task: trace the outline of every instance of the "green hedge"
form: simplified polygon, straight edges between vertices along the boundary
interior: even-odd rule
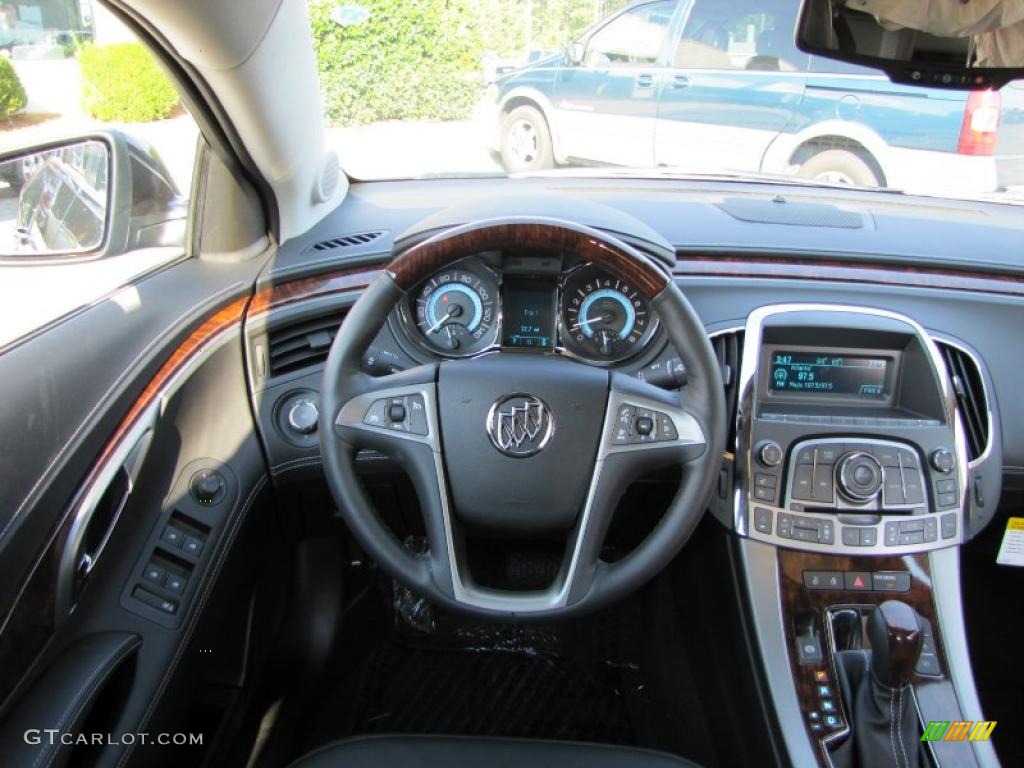
[[[78,54],[83,80],[82,107],[89,115],[104,121],[143,122],[166,118],[174,112],[179,103],[179,97],[172,84],[148,52],[139,42],[107,45],[85,45]]]
[[[6,57],[0,55],[0,119],[8,118],[24,108],[27,102],[26,94],[14,68]]]
[[[365,0],[359,4],[370,12],[370,18],[360,25],[342,26],[330,19],[331,10],[339,6],[338,0],[311,0],[309,10],[327,120],[335,124],[352,125],[392,119],[461,119],[469,116],[481,88],[482,43],[476,24],[479,17],[472,0]]]

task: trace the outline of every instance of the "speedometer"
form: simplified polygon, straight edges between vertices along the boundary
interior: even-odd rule
[[[451,356],[467,356],[483,350],[493,343],[495,335],[495,299],[497,295],[497,286],[489,274],[465,269],[447,269],[433,276],[421,286],[414,300],[413,311],[416,325],[425,344],[434,351]]]
[[[562,289],[560,312],[561,336],[563,345],[575,354],[597,362],[617,362],[625,359],[640,351],[657,326],[647,301],[630,285],[596,267],[588,265],[575,270],[568,275]]]

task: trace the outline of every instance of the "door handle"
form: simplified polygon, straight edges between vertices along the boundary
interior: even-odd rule
[[[690,83],[689,78],[685,75],[674,75],[672,79],[672,87],[675,89],[684,89],[689,87]]]
[[[651,88],[654,84],[654,76],[651,74],[642,74],[637,76],[636,81],[637,86],[641,88]]]

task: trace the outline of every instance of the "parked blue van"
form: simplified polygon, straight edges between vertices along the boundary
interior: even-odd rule
[[[793,174],[825,181],[926,191],[990,192],[1024,183],[1024,85],[1015,82],[999,92],[926,89],[896,85],[876,71],[810,56],[797,49],[793,39],[799,0],[658,0],[633,4],[595,25],[563,52],[500,77],[488,87],[476,113],[491,147],[509,172],[536,171],[567,163],[608,164],[635,167],[674,166],[691,173],[733,171]]]

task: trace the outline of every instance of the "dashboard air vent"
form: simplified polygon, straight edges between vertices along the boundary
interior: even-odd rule
[[[739,389],[739,371],[742,358],[743,344],[743,330],[736,330],[713,335],[710,340],[721,369],[724,386],[729,431],[726,446],[728,451],[734,451],[736,444],[736,423]]]
[[[272,377],[288,373],[322,363],[326,360],[332,342],[343,319],[339,313],[296,321],[277,327],[269,332],[269,370]]]
[[[368,244],[383,235],[383,231],[373,231],[368,232],[347,235],[332,239],[323,241],[312,246],[312,250],[319,251],[323,251]]]
[[[975,360],[968,353],[957,347],[941,341],[937,341],[954,389],[959,409],[962,415],[968,443],[968,458],[973,461],[984,453],[989,437],[988,406],[985,393],[982,375]]]

